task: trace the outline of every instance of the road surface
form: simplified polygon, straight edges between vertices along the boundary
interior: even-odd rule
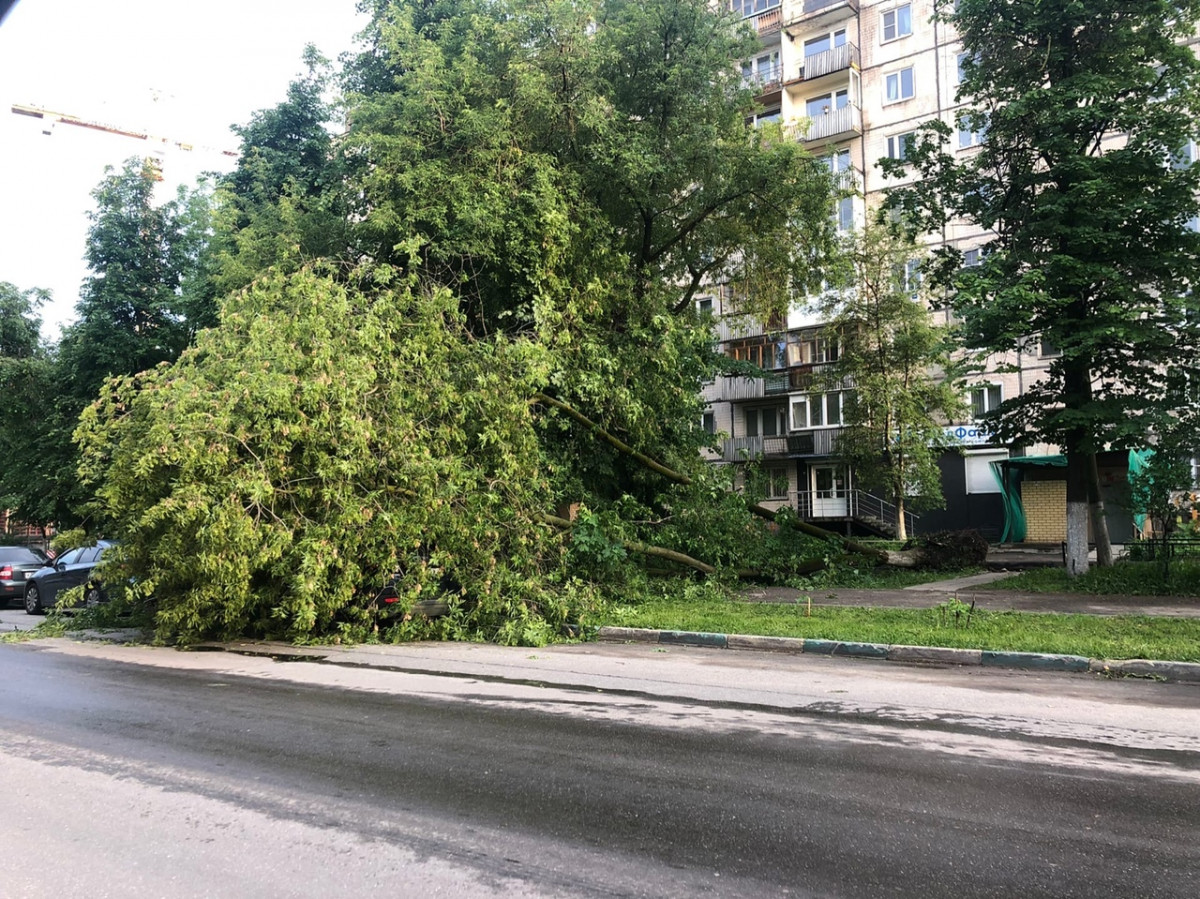
[[[0,646],[0,895],[25,897],[652,896],[1195,897],[1200,879],[1200,687],[1186,685],[970,669],[935,670],[848,660],[645,646],[585,646],[537,650],[445,645],[302,651],[287,661],[245,655],[49,640]]]

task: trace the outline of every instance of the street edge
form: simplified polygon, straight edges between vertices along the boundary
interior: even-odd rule
[[[740,635],[606,626],[599,629],[597,640],[610,643],[643,643],[846,657],[919,664],[941,664],[1065,672],[1089,672],[1108,676],[1149,678],[1170,681],[1200,683],[1200,663],[1138,659],[1124,660],[1091,659],[1074,655],[996,651],[784,637]]]

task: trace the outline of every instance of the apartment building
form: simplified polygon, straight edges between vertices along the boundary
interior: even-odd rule
[[[839,231],[861,227],[887,188],[904,182],[884,179],[876,163],[883,157],[903,159],[916,126],[937,117],[954,128],[956,152],[971,153],[981,134],[957,118],[962,47],[949,25],[933,20],[934,0],[730,0],[730,7],[750,21],[759,34],[760,51],[743,65],[743,75],[759,94],[760,119],[795,126],[795,135],[812,153],[823,156],[853,194],[840,200],[835,214]],[[736,464],[757,460],[769,507],[792,506],[805,518],[848,533],[895,533],[895,510],[885,499],[860,489],[835,454],[847,385],[829,387],[821,371],[836,359],[837,343],[825,337],[817,313],[799,304],[771,328],[733,315],[730,292],[724,288],[699,301],[717,317],[718,338],[725,354],[757,364],[768,372],[765,378],[721,377],[705,389],[705,428],[725,436],[714,462]],[[908,534],[974,527],[990,539],[1065,539],[1065,504],[1056,515],[1046,502],[1022,504],[1022,492],[1046,491],[1034,483],[1059,478],[1054,446],[1001,446],[975,419],[1043,375],[1056,349],[1032,339],[1024,352],[994,359],[988,374],[974,380],[969,399],[972,419],[948,424],[963,450],[941,458],[945,507],[906,521]],[[933,245],[949,243],[963,251],[966,264],[976,264],[987,235],[964,224],[928,238]],[[1102,460],[1102,478],[1117,497],[1126,463],[1116,456]],[[1119,512],[1109,528],[1116,542],[1128,538],[1128,516]]]

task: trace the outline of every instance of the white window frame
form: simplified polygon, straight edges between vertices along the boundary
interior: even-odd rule
[[[1009,458],[1009,452],[1005,450],[987,450],[979,451],[965,450],[964,455],[964,488],[967,495],[999,494],[1001,489],[991,470],[991,463]]]
[[[744,19],[759,15],[772,9],[778,8],[783,0],[730,0],[729,7],[731,11],[740,13]]]
[[[880,25],[881,43],[888,43],[912,35],[912,14],[911,3],[901,3],[891,9],[882,11]],[[900,28],[908,28],[901,32]]]
[[[884,75],[884,98],[883,105],[891,105],[915,98],[915,69],[911,65]],[[908,77],[908,85],[909,93],[905,95],[905,73]],[[892,84],[895,84],[895,97],[892,96]]]
[[[788,411],[792,431],[802,431],[842,427],[845,419],[845,398],[848,391],[837,390],[825,392],[816,392],[791,396]],[[797,407],[802,405],[804,409],[804,421],[798,421]],[[836,421],[830,421],[831,404],[836,404]],[[813,409],[818,409],[820,421],[814,424]]]
[[[994,411],[1004,402],[1003,384],[993,382],[975,385],[971,388],[968,400],[973,419],[978,419],[982,415]],[[981,402],[976,403],[976,395],[981,397]],[[978,410],[982,407],[982,411]]]
[[[887,136],[887,158],[899,161],[906,161],[911,147],[916,137],[916,131],[909,131]]]

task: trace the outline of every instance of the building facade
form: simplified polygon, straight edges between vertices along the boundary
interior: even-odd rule
[[[731,0],[731,8],[745,17],[757,31],[761,50],[743,65],[743,76],[759,95],[759,121],[781,121],[812,154],[826,158],[847,193],[836,205],[836,225],[841,232],[861,228],[888,188],[904,183],[903,179],[885,179],[877,164],[882,157],[903,160],[917,126],[937,117],[952,127],[954,152],[972,153],[982,135],[961,119],[957,96],[963,52],[951,26],[933,19],[934,0]],[[857,487],[853,474],[837,461],[835,445],[841,427],[846,385],[829,385],[821,372],[836,358],[837,344],[826,337],[818,314],[800,303],[771,327],[737,316],[727,287],[700,299],[701,309],[714,313],[721,351],[734,358],[752,362],[768,372],[765,378],[721,377],[705,388],[705,428],[724,436],[714,462],[740,464],[754,460],[768,506],[795,508],[802,517],[846,532],[894,534],[897,511],[885,500]],[[1031,539],[1065,529],[1065,503],[1051,522],[1044,466],[1030,464],[1031,478],[1015,460],[1051,458],[1058,449],[1039,445],[1012,447],[996,443],[978,418],[1044,375],[1056,350],[1032,338],[1021,352],[991,359],[986,374],[973,379],[968,398],[971,418],[947,424],[961,446],[961,453],[948,453],[940,460],[945,507],[905,521],[908,534],[974,527],[990,539]],[[931,246],[950,244],[963,252],[965,265],[977,264],[989,235],[968,224],[951,224],[941,233],[926,237]],[[1110,526],[1114,541],[1123,542],[1130,531],[1120,510]],[[1121,472],[1101,472],[1113,487],[1112,506],[1119,504]],[[1021,491],[1026,482],[1035,501],[1023,509]],[[1013,530],[1013,503],[1021,512],[1022,528]]]

